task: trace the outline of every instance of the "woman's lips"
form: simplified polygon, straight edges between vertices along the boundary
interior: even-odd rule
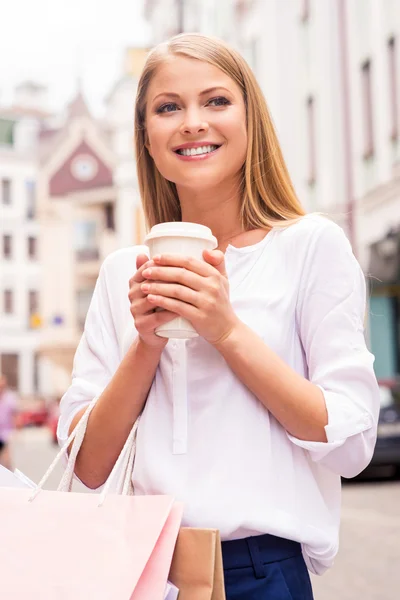
[[[217,153],[222,146],[220,146],[213,151],[203,154],[186,156],[178,153],[174,152],[178,159],[185,161],[195,161],[204,160],[213,156]]]

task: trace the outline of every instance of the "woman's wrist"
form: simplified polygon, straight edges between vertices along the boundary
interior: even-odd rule
[[[238,319],[234,322],[231,328],[226,331],[219,339],[211,344],[223,355],[232,351],[240,345],[240,341],[243,337],[246,326],[243,322]]]
[[[149,343],[143,340],[139,335],[134,342],[133,347],[135,348],[135,352],[141,355],[151,358],[160,358],[163,351],[165,347],[168,342],[168,339],[166,339],[160,338],[160,343],[154,344]]]

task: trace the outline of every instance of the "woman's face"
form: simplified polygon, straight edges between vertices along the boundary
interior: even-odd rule
[[[239,86],[227,75],[215,66],[199,60],[176,56],[171,56],[157,71],[150,83],[146,100],[146,126],[148,143],[147,147],[160,173],[168,180],[175,183],[179,187],[196,190],[207,189],[223,183],[233,183],[238,176],[245,161],[247,146],[246,113],[243,97]]]

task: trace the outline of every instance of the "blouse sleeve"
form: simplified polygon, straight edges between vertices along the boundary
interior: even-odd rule
[[[366,288],[364,275],[341,228],[328,222],[309,249],[302,276],[302,284],[299,292],[297,308],[297,323],[307,362],[309,380],[319,387],[324,395],[328,416],[328,423],[325,427],[327,442],[317,442],[300,440],[288,434],[292,442],[308,451],[313,461],[319,462],[342,477],[354,477],[369,464],[374,450],[379,412],[379,389],[373,368],[374,357],[367,348],[364,336],[364,322],[366,311]]]
[[[106,267],[107,263],[107,258],[101,267],[85,322],[84,331],[74,357],[71,385],[62,398],[60,404],[60,415],[57,433],[60,446],[67,440],[69,428],[74,417],[80,410],[88,405],[94,398],[102,393],[114,374],[120,362],[120,353],[108,295]]]

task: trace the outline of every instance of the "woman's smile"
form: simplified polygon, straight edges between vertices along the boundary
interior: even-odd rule
[[[185,144],[180,147],[174,151],[178,159],[188,162],[197,162],[203,160],[209,159],[216,155],[218,151],[222,146],[222,144],[210,144],[206,142],[199,144]]]

